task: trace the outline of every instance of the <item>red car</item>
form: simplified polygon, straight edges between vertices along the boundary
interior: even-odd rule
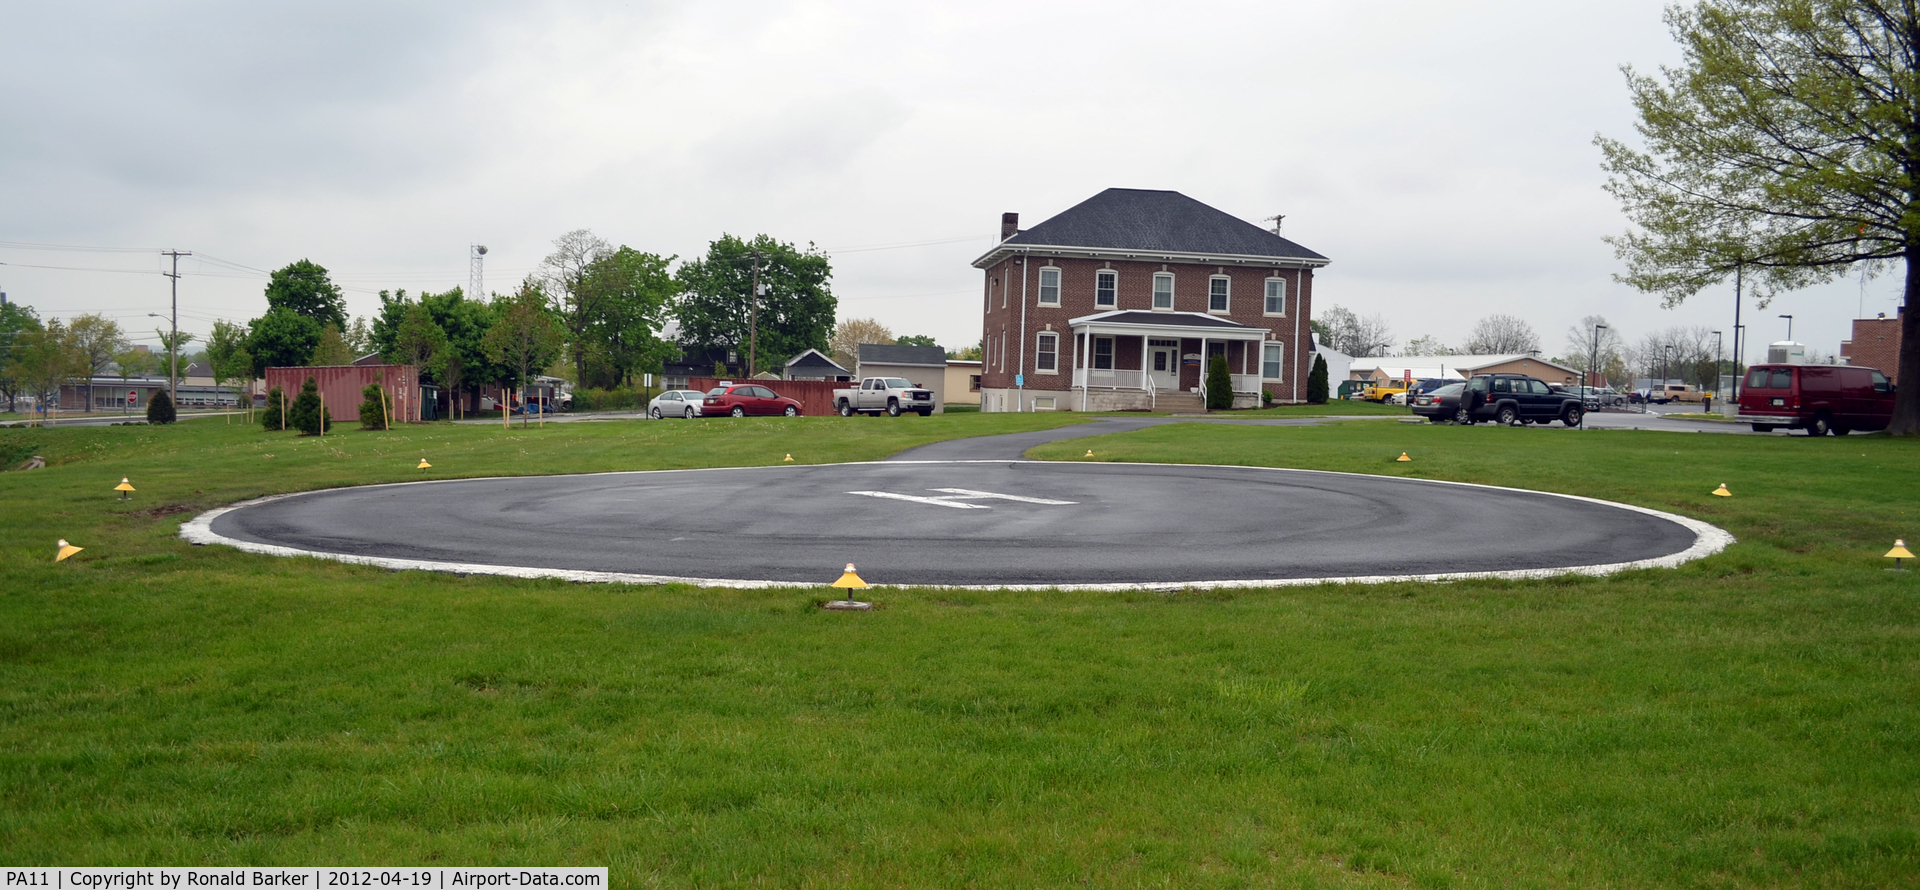
[[[700,412],[701,416],[710,417],[724,415],[739,417],[751,415],[781,415],[792,417],[801,414],[801,402],[781,396],[764,386],[753,384],[725,384],[708,391],[703,400]]]
[[[1757,365],[1749,368],[1739,399],[1740,416],[1758,433],[1783,428],[1804,428],[1811,436],[1844,435],[1853,430],[1870,431],[1887,428],[1891,418],[1895,388],[1881,371],[1864,367],[1823,365]]]

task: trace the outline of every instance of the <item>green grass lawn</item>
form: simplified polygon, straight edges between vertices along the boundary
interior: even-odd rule
[[[1539,582],[1474,582],[1169,594],[882,591],[872,614],[821,613],[822,589],[743,591],[586,585],[403,573],[186,546],[174,534],[193,510],[273,491],[414,478],[422,454],[445,476],[868,459],[937,438],[1039,428],[1081,419],[1065,414],[555,424],[543,431],[443,426],[302,440],[204,420],[172,427],[0,431],[0,466],[43,453],[49,469],[0,474],[0,557],[0,857],[10,864],[607,864],[619,886],[1893,887],[1920,881],[1920,574],[1888,573],[1879,553],[1920,526],[1919,443],[1867,436],[1828,440],[1369,424],[1292,428],[1171,425],[1101,440],[1102,459],[1293,466],[1477,481],[1587,494],[1677,511],[1723,525],[1742,540],[1726,553],[1674,570]],[[67,564],[49,562],[58,536],[89,548]],[[1041,448],[1036,455],[1077,460],[1085,440]],[[141,490],[123,506],[109,489],[126,474]]]

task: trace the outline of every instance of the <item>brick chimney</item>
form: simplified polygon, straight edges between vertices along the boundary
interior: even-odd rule
[[[1000,238],[1004,241],[1018,233],[1019,214],[1015,212],[1007,212],[1002,214]]]

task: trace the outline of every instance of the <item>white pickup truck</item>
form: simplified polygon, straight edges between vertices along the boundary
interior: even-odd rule
[[[834,389],[834,406],[843,417],[858,413],[877,414],[883,412],[890,416],[898,416],[904,412],[916,412],[924,417],[932,414],[936,405],[932,391],[916,386],[905,378],[889,377],[871,377],[863,380],[857,389]]]

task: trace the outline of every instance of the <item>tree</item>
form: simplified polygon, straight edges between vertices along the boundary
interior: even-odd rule
[[[554,312],[566,326],[574,357],[577,382],[583,382],[589,337],[587,331],[595,317],[600,314],[605,294],[588,284],[589,271],[596,262],[612,252],[612,245],[584,228],[566,233],[554,241],[555,251],[542,260],[538,274],[544,290],[554,302]]]
[[[372,333],[367,318],[363,316],[355,316],[351,325],[342,331],[343,339],[355,359],[377,351],[372,344]]]
[[[1577,325],[1569,327],[1566,333],[1564,358],[1555,358],[1556,362],[1583,372],[1592,370],[1608,381],[1622,381],[1628,376],[1624,340],[1616,328],[1609,326],[1603,316],[1592,315],[1584,317]],[[1588,365],[1595,360],[1597,352],[1597,363],[1591,370]]]
[[[268,367],[298,367],[308,365],[322,337],[321,323],[285,308],[275,308],[250,323],[248,350],[254,358],[253,376],[260,377]]]
[[[630,383],[633,371],[657,369],[678,350],[658,336],[676,291],[675,281],[666,269],[675,258],[636,251],[624,245],[591,261],[580,284],[584,317],[574,336],[573,349],[578,380],[583,386],[595,381],[615,385]],[[586,373],[589,360],[605,368],[609,378],[590,382]]]
[[[1868,276],[1904,263],[1906,305],[1891,435],[1920,435],[1920,78],[1920,6],[1909,0],[1706,0],[1693,8],[1670,7],[1665,20],[1683,50],[1684,63],[1649,77],[1624,69],[1645,151],[1597,136],[1609,177],[1607,186],[1636,228],[1610,240],[1628,270],[1618,278],[1673,305],[1732,276],[1738,292],[1752,279],[1764,307],[1772,294],[1833,280],[1860,264]]]
[[[1355,357],[1368,357],[1385,355],[1395,339],[1384,318],[1376,314],[1363,318],[1340,306],[1331,306],[1313,323],[1325,342],[1339,352]]]
[[[749,357],[751,373],[761,366],[772,367],[809,348],[827,350],[833,329],[837,300],[830,291],[831,265],[829,258],[809,245],[805,252],[763,234],[748,242],[728,234],[711,243],[706,258],[683,263],[675,275],[682,295],[676,309],[684,343],[701,348],[726,348]],[[762,294],[756,300],[750,295],[757,265]]]
[[[1455,354],[1453,350],[1448,347],[1437,338],[1431,335],[1423,335],[1409,341],[1402,354],[1409,356],[1443,356]]]
[[[1527,322],[1515,316],[1495,314],[1483,318],[1476,323],[1463,348],[1467,355],[1496,355],[1537,353],[1541,350],[1539,338]]]
[[[324,409],[318,393],[317,382],[314,377],[308,377],[302,386],[301,392],[293,401],[287,413],[287,424],[304,435],[320,435],[331,427],[330,410]]]
[[[511,382],[522,386],[537,371],[546,367],[558,357],[565,342],[562,326],[550,313],[547,298],[538,282],[530,279],[524,282],[517,293],[496,302],[497,319],[483,339],[483,344],[490,358],[512,369],[514,374]]]
[[[195,339],[193,334],[182,332],[170,333],[164,330],[156,329],[155,333],[160,342],[166,358],[158,360],[159,372],[171,382],[184,378],[186,369],[190,366],[190,358],[183,351],[186,345]]]
[[[947,354],[948,360],[967,361],[983,361],[984,340],[976,344],[956,350],[948,350]]]
[[[322,325],[330,323],[338,330],[344,330],[348,324],[343,293],[331,281],[325,268],[306,259],[302,259],[272,273],[264,293],[270,310],[284,309]]]
[[[363,387],[363,401],[359,407],[359,419],[362,431],[384,431],[390,429],[390,421],[388,417],[388,400],[383,388],[376,382]]]
[[[156,425],[164,425],[174,423],[177,419],[177,412],[173,401],[166,391],[156,391],[149,401],[146,411],[146,419],[149,424]]]
[[[7,400],[9,414],[16,411],[16,399],[21,386],[12,369],[12,358],[15,345],[22,343],[21,336],[42,329],[37,315],[31,307],[13,303],[0,303],[0,395],[4,395]]]
[[[416,304],[426,308],[433,321],[445,334],[449,347],[440,380],[449,390],[457,414],[463,383],[512,382],[512,370],[489,359],[481,342],[495,320],[495,309],[488,304],[466,298],[461,289],[457,287],[440,294],[422,293]],[[398,347],[399,330],[415,301],[400,290],[394,293],[380,292],[381,308],[370,326],[371,351],[379,351],[388,362],[403,363],[402,352]]]
[[[253,379],[253,358],[247,348],[247,332],[238,325],[224,320],[216,320],[207,341],[207,360],[217,385],[229,388],[235,393],[237,402],[244,404],[248,411],[252,410],[251,386]]]
[[[1208,366],[1205,390],[1206,409],[1211,410],[1223,410],[1232,408],[1234,396],[1229,366],[1224,354],[1214,355]]]
[[[830,350],[836,362],[849,369],[856,368],[858,360],[858,346],[863,343],[890,345],[896,342],[890,330],[875,319],[867,318],[842,320],[835,328],[830,341]]]
[[[265,407],[260,419],[266,431],[283,431],[288,428],[288,400],[282,388],[274,386],[267,394]]]
[[[1309,404],[1326,404],[1329,399],[1329,370],[1324,356],[1316,353],[1314,363],[1310,372],[1307,389],[1307,400]]]
[[[925,335],[908,335],[896,338],[895,343],[901,345],[933,347],[939,346],[933,337]]]
[[[58,405],[61,383],[85,371],[86,359],[79,349],[69,329],[58,319],[50,319],[40,328],[19,333],[11,353],[10,375],[17,379],[22,390],[32,395],[43,405]]]
[[[317,366],[334,366],[351,365],[356,357],[352,349],[346,342],[341,330],[330,322],[322,326],[319,339],[309,360],[310,364]]]
[[[82,366],[76,375],[85,377],[87,411],[93,411],[94,397],[92,379],[103,374],[112,365],[115,355],[130,347],[118,323],[99,314],[80,314],[67,323],[67,330],[74,346],[82,360]]]
[[[413,365],[423,377],[439,382],[443,376],[442,372],[451,352],[445,333],[433,320],[431,312],[424,305],[414,304],[409,307],[396,335],[394,347],[399,363]]]

